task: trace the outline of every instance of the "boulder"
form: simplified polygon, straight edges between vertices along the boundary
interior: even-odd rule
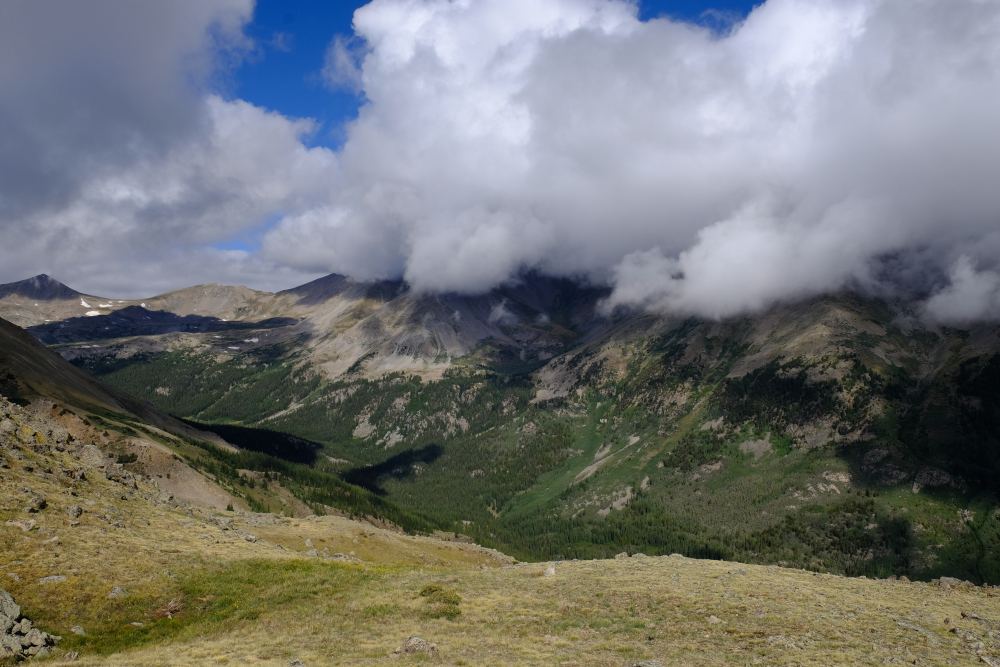
[[[20,619],[21,611],[20,607],[15,602],[13,598],[5,591],[0,588],[0,612],[12,621],[16,621]]]
[[[47,635],[37,628],[31,628],[24,636],[22,643],[29,643],[34,646],[40,647],[45,646],[47,642]]]
[[[427,641],[413,634],[397,648],[393,653],[393,655],[425,653],[436,653],[438,650],[436,644]]]
[[[20,528],[24,532],[28,532],[32,530],[37,526],[37,522],[32,519],[30,520],[18,519],[16,520],[7,520],[6,525]]]
[[[10,650],[15,655],[20,655],[24,648],[21,642],[21,638],[14,635],[2,635],[0,638],[0,645]]]
[[[95,467],[103,467],[107,462],[107,460],[103,453],[94,445],[85,445],[79,452],[78,457],[84,464]]]
[[[116,463],[109,463],[105,464],[105,477],[110,480],[122,484],[127,488],[134,489],[138,488],[134,476],[121,465]]]
[[[6,591],[0,590],[0,659],[5,658],[23,659],[27,655],[42,658],[49,656],[49,647],[62,638],[50,635],[35,627],[29,619],[20,618],[20,608]]]

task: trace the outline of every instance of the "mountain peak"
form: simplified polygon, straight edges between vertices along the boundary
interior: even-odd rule
[[[0,298],[14,295],[37,300],[66,300],[75,299],[82,294],[45,274],[40,274],[33,277],[19,281],[0,285]]]
[[[279,292],[278,295],[293,295],[299,297],[300,305],[314,305],[322,303],[336,296],[355,284],[354,280],[347,276],[333,273],[296,287]]]

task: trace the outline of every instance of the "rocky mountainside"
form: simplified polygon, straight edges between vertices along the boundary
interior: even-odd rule
[[[604,290],[579,286],[569,281],[537,278],[478,297],[414,294],[403,283],[387,281],[361,283],[333,274],[291,290],[270,294],[241,287],[201,285],[137,301],[121,301],[91,297],[76,299],[27,299],[15,286],[42,280],[42,276],[0,287],[0,316],[26,328],[44,344],[90,343],[125,338],[133,338],[130,350],[158,350],[177,346],[177,334],[196,334],[195,339],[185,338],[180,346],[227,354],[249,351],[280,341],[298,340],[297,348],[308,354],[310,364],[330,378],[353,372],[372,377],[396,370],[437,379],[455,360],[476,352],[496,361],[542,362],[569,348],[581,335],[605,325],[593,311]]]
[[[925,324],[911,306],[843,293],[776,308],[762,315],[719,322],[636,313],[599,316],[602,290],[535,276],[479,297],[419,295],[394,282],[360,283],[335,275],[274,296],[209,285],[160,296],[159,307],[177,317],[213,317],[213,330],[118,334],[107,316],[109,329],[80,329],[70,319],[29,328],[78,366],[173,415],[225,433],[226,439],[288,456],[425,516],[443,530],[460,529],[523,558],[603,557],[623,550],[735,559],[873,576],[959,576],[980,582],[1000,580],[997,482],[1000,477],[1000,338],[995,324],[960,330]]]
[[[249,449],[234,447],[219,433],[197,428],[106,384],[47,349],[20,328],[0,319],[0,393],[26,408],[19,421],[3,421],[5,431],[40,438],[44,449],[51,440],[64,447],[75,440],[90,442],[125,466],[118,466],[120,475],[157,480],[159,487],[194,505],[224,509],[228,507],[247,508],[271,505],[290,515],[312,513],[315,509],[347,515],[357,514],[397,527],[432,529],[427,521],[337,477],[318,473],[301,464],[289,463],[289,459],[314,461],[317,444],[290,436],[262,432],[266,437],[249,438],[240,429],[232,430]],[[285,459],[274,458],[273,452],[280,452]]]

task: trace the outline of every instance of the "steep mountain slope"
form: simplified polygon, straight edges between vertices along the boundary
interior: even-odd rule
[[[230,423],[287,434],[316,444],[315,468],[341,477],[527,559],[606,556],[624,550],[734,558],[839,572],[929,577],[946,572],[979,581],[1000,579],[997,485],[1000,456],[1000,341],[996,325],[961,331],[926,325],[907,307],[849,293],[776,308],[765,315],[718,322],[636,313],[599,317],[600,290],[534,276],[481,297],[418,295],[398,283],[360,283],[334,276],[274,296],[254,317],[296,317],[294,325],[212,332],[138,336],[59,346],[60,353],[109,382],[174,414],[200,423]]]
[[[290,454],[292,450],[311,453],[317,445],[298,438],[249,429],[214,429],[234,438],[242,447],[236,447],[212,430],[201,429],[162,412],[154,406],[111,387],[65,361],[59,355],[41,345],[23,330],[0,318],[0,393],[27,407],[28,418],[49,425],[48,438],[57,433],[65,445],[67,431],[109,452],[125,465],[120,474],[150,479],[156,473],[160,486],[193,504],[217,507],[263,508],[271,505],[290,514],[310,513],[316,509],[337,513],[357,514],[405,529],[433,530],[437,525],[336,477],[311,470]]]
[[[62,357],[41,345],[25,331],[0,318],[0,392],[22,403],[28,403],[33,399],[40,398],[98,415],[123,417],[138,420],[175,434],[190,437],[197,437],[224,447],[229,446],[223,440],[209,433],[202,433],[157,409],[152,405],[104,384],[91,375],[66,362]]]

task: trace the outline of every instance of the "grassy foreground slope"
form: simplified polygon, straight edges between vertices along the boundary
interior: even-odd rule
[[[283,518],[272,515],[204,509],[178,503],[140,477],[134,484],[114,466],[92,457],[94,449],[86,435],[47,430],[43,415],[3,402],[0,531],[0,579],[37,628],[62,637],[51,657],[59,659],[74,651],[80,665],[286,665],[297,659],[308,665],[390,665],[422,663],[462,665],[623,665],[645,659],[688,665],[982,664],[1000,654],[1000,590],[951,582],[940,585],[832,576],[796,570],[670,556],[521,564],[497,552],[466,543],[405,534],[338,517]],[[437,644],[437,653],[394,656],[391,652],[412,634]],[[41,511],[24,512],[33,497],[47,500]]]

